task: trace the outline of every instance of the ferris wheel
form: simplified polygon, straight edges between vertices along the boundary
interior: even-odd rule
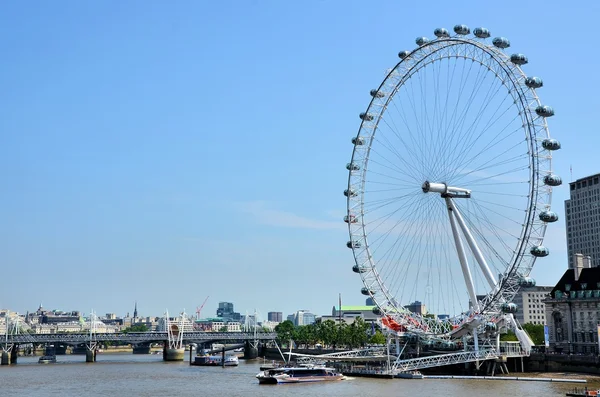
[[[453,34],[442,28],[435,29],[433,39],[418,37],[415,49],[398,53],[400,61],[387,72],[381,84],[370,92],[371,98],[367,108],[360,116],[361,122],[357,135],[352,138],[353,154],[348,164],[347,213],[345,217],[350,237],[347,243],[355,258],[354,272],[359,274],[363,283],[362,294],[372,298],[385,325],[396,331],[404,331],[425,337],[452,340],[475,334],[495,334],[499,325],[519,309],[511,302],[520,287],[536,285],[530,274],[536,259],[550,254],[542,242],[547,225],[559,219],[551,207],[552,188],[561,184],[561,178],[552,172],[552,152],[560,148],[560,143],[549,135],[547,119],[555,114],[553,109],[540,101],[536,92],[544,85],[541,78],[526,74],[523,68],[529,61],[524,54],[507,52],[511,42],[505,37],[490,38],[490,30],[456,25]]]

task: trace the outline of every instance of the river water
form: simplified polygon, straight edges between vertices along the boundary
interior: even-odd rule
[[[18,357],[18,364],[0,367],[0,396],[7,396],[149,396],[153,397],[186,396],[272,396],[283,397],[318,396],[370,397],[383,396],[511,396],[564,396],[566,392],[585,385],[541,382],[486,380],[386,379],[354,378],[338,382],[322,382],[302,384],[272,385],[259,385],[255,375],[259,372],[260,360],[245,361],[241,359],[239,367],[206,367],[190,366],[188,362],[162,362],[162,355],[99,354],[96,363],[85,363],[85,356],[77,355],[57,356],[57,364],[37,364],[38,357]]]

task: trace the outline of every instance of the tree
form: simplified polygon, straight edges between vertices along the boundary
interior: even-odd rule
[[[148,325],[142,324],[135,324],[137,325],[133,325],[122,330],[122,333],[139,332],[146,332],[149,330],[147,326]]]
[[[222,326],[221,328],[220,326],[219,332],[224,333],[228,332],[228,327],[226,326]]]
[[[503,341],[518,341],[518,339],[515,334],[512,330],[508,330],[507,333],[500,336],[500,340]]]
[[[277,338],[279,343],[283,345],[283,343],[288,343],[293,337],[294,332],[295,328],[294,324],[289,320],[286,320],[276,326],[274,329],[277,334]]]
[[[544,325],[538,324],[527,323],[523,325],[523,329],[528,333],[535,345],[545,345],[544,329]]]
[[[380,330],[376,330],[375,334],[371,336],[369,341],[371,344],[375,344],[382,345],[386,343],[386,338]]]

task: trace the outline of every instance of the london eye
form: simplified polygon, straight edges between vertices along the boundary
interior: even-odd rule
[[[502,327],[515,329],[522,344],[527,344],[512,316],[519,309],[512,301],[520,287],[536,285],[530,274],[535,262],[551,252],[543,243],[546,227],[559,218],[551,206],[552,188],[561,184],[561,178],[552,172],[552,153],[560,148],[560,143],[549,136],[548,121],[555,111],[537,97],[544,81],[530,72],[527,55],[510,51],[512,43],[505,37],[492,37],[489,29],[456,25],[452,32],[442,28],[435,29],[433,38],[417,37],[415,48],[398,53],[399,61],[387,72],[382,82],[371,91],[367,107],[361,112],[358,132],[352,139],[352,156],[348,165],[348,183],[344,193],[347,198],[348,247],[352,250],[355,262],[352,269],[362,280],[361,294],[372,298],[384,325],[393,331],[416,335],[423,343],[455,348],[467,337],[493,341]]]

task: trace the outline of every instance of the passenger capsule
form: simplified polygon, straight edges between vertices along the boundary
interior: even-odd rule
[[[366,267],[358,266],[356,263],[352,268],[353,272],[356,273],[364,273],[368,271],[368,268]]]
[[[454,28],[454,32],[459,35],[466,35],[470,33],[470,28],[466,25],[462,24],[460,25],[455,25]]]
[[[490,33],[488,29],[479,27],[477,28],[475,28],[473,32],[476,37],[481,38],[488,38],[490,37]]]
[[[353,240],[355,241],[348,241],[346,244],[348,248],[359,248],[361,247],[361,243],[359,241]]]
[[[357,195],[356,191],[355,191],[352,189],[345,189],[344,192],[344,196],[349,197],[356,197]]]
[[[543,86],[543,82],[541,78],[537,77],[527,77],[525,80],[525,85],[530,88],[540,88]]]
[[[353,215],[348,215],[344,216],[344,222],[349,223],[356,223],[357,221],[356,217]]]
[[[351,140],[352,144],[357,145],[359,146],[364,145],[365,141],[363,137],[353,137]]]
[[[363,112],[359,114],[359,118],[366,121],[372,121],[374,117],[373,116],[372,114]]]
[[[382,315],[382,312],[380,308],[378,307],[373,307],[372,310],[373,314],[378,315]]]
[[[554,111],[552,107],[545,105],[540,106],[536,107],[535,111],[538,116],[545,117],[550,117],[554,115]]]
[[[365,295],[369,296],[367,295],[372,295],[374,294],[373,290],[369,290],[368,288],[364,287],[362,288],[361,289],[361,294]]]
[[[541,220],[549,223],[556,222],[558,219],[558,214],[552,211],[545,210],[541,212],[540,211],[539,218]]]
[[[510,58],[511,62],[517,65],[524,65],[528,63],[528,61],[527,57],[523,54],[518,53],[516,54],[512,54]]]
[[[562,180],[560,176],[553,174],[549,174],[544,177],[544,184],[545,184],[549,186],[558,186],[562,184]]]
[[[510,42],[507,38],[503,37],[497,37],[493,39],[492,43],[495,47],[503,49],[510,47]]]
[[[448,37],[449,37],[449,33],[448,33],[447,29],[443,28],[436,28],[434,31],[434,35],[439,38]]]
[[[410,54],[410,52],[408,51],[402,51],[398,53],[398,57],[402,59],[403,59],[407,58]]]
[[[428,43],[429,43],[429,39],[426,37],[417,37],[415,41],[418,46],[422,46]]]
[[[370,91],[370,95],[375,98],[381,98],[385,97],[385,95],[384,93],[379,91],[375,89],[373,89]]]
[[[538,257],[545,257],[549,255],[549,249],[541,245],[539,246],[535,246],[530,249],[530,252],[533,256]]]
[[[497,330],[497,325],[495,323],[491,322],[487,322],[485,325],[485,330],[489,332],[493,332]]]
[[[346,165],[346,169],[351,171],[355,171],[360,170],[360,165],[359,165],[355,163],[347,163]]]
[[[547,138],[549,139],[544,139],[542,142],[542,146],[544,149],[553,151],[554,150],[558,150],[562,147],[559,141],[555,139]]]
[[[528,288],[536,286],[536,282],[533,278],[527,277],[522,277],[518,280],[519,286],[523,287]]]
[[[501,306],[501,308],[502,312],[507,313],[516,313],[518,308],[517,309],[517,305],[513,303],[503,303]]]

